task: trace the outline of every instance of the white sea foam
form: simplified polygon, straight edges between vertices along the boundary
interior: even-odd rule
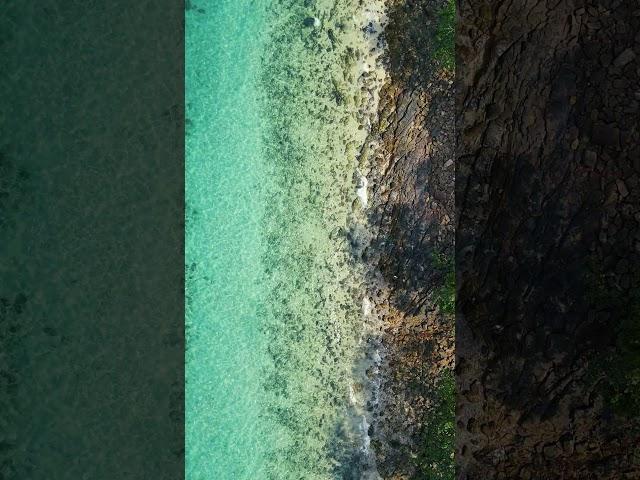
[[[349,400],[351,405],[354,406],[357,404],[357,398],[355,394],[355,392],[353,388],[353,385],[349,385]]]
[[[367,193],[368,181],[365,176],[361,175],[359,179],[357,190],[357,195],[361,202],[364,208],[366,208],[368,204],[368,191]]]
[[[363,438],[363,445],[362,447],[364,452],[368,454],[369,453],[370,441],[370,437],[368,433],[369,428],[369,424],[367,420],[365,415],[362,415],[362,418],[360,426],[360,430],[362,434]]]
[[[362,304],[363,315],[366,317],[370,315],[372,310],[372,306],[371,302],[369,298],[365,296],[363,299]]]
[[[373,356],[373,359],[377,367],[380,363],[381,363],[382,359],[379,352],[379,349],[375,349]]]

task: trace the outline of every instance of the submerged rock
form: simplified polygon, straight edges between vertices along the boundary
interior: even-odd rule
[[[306,17],[303,22],[306,27],[310,27],[317,28],[321,26],[321,20],[316,17]]]

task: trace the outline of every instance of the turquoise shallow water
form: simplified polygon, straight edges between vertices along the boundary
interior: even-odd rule
[[[360,478],[368,461],[357,392],[362,390],[354,368],[362,354],[362,299],[361,276],[344,234],[353,221],[355,152],[363,137],[355,119],[358,106],[354,76],[357,54],[353,45],[359,31],[354,18],[357,2],[350,0],[321,0],[306,3],[283,0],[194,0],[187,12],[186,47],[187,138],[186,143],[186,296],[187,300],[186,403],[186,471],[188,480],[295,479],[314,480]],[[305,28],[302,21],[311,14],[321,19],[322,29]]]
[[[261,25],[265,1],[246,0],[198,2],[205,13],[187,11],[188,25],[186,42],[187,88],[187,304],[187,476],[191,479],[261,478],[262,446],[260,434],[256,431],[260,384],[261,347],[256,310],[265,294],[258,283],[263,249],[259,226],[265,208],[261,192],[266,176],[260,150],[261,131],[255,92],[255,80],[260,59]]]

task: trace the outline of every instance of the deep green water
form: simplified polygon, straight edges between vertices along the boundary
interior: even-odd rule
[[[188,480],[305,479],[359,478],[369,462],[359,410],[358,379],[354,368],[362,354],[362,300],[361,275],[343,233],[353,221],[352,204],[356,200],[354,150],[363,139],[356,122],[355,53],[345,48],[357,41],[356,3],[349,0],[307,2],[315,7],[282,0],[194,0],[187,12],[186,55],[187,148],[186,164],[186,273],[187,277],[186,428],[186,468]],[[323,20],[322,29],[304,27],[303,18],[312,14]],[[327,26],[341,27],[327,35]]]

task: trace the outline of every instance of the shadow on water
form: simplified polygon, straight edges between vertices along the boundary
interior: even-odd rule
[[[354,442],[352,437],[354,433],[349,425],[338,424],[335,429],[333,437],[337,440],[332,443],[332,447],[330,451],[330,458],[335,459],[335,466],[332,473],[334,479],[347,480],[361,480],[367,468],[368,459],[359,442]]]

